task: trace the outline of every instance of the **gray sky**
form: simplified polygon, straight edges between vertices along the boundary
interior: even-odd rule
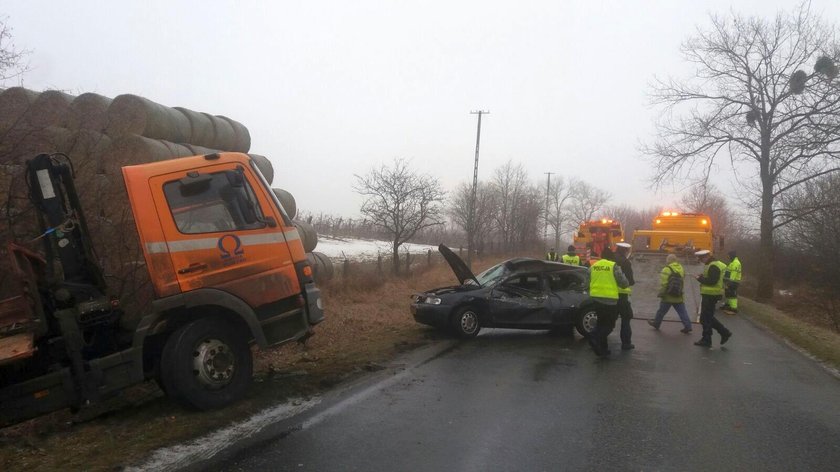
[[[612,204],[625,203],[636,206],[671,205],[680,195],[647,189],[650,168],[639,157],[637,142],[651,138],[654,111],[647,106],[647,87],[654,75],[690,76],[693,71],[682,62],[677,48],[698,25],[706,25],[709,12],[736,11],[767,16],[796,5],[796,0],[692,1],[454,1],[321,1],[277,2],[235,1],[20,1],[0,1],[0,15],[7,15],[17,46],[30,49],[33,69],[21,80],[32,89],[57,88],[76,93],[95,92],[112,97],[124,93],[138,94],[163,104],[226,115],[247,125],[252,135],[252,151],[270,157],[276,169],[275,184],[294,193],[302,210],[356,216],[362,199],[352,191],[353,175],[400,157],[411,158],[415,167],[440,176],[447,189],[472,178],[476,119],[469,110],[491,110],[482,123],[480,178],[489,178],[493,169],[510,159],[521,163],[536,180],[549,171],[584,179],[612,192]],[[834,23],[840,15],[840,1],[813,0],[812,8]],[[724,166],[714,182],[725,189],[731,185],[731,172]]]

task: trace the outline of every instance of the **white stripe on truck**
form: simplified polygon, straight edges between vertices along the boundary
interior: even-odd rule
[[[147,253],[152,254],[184,252],[189,251],[211,249],[218,247],[219,241],[224,235],[217,237],[204,238],[163,242],[147,242],[145,246]],[[282,243],[288,241],[299,240],[300,236],[296,228],[283,232],[279,232],[247,235],[243,236],[238,236],[242,246]]]

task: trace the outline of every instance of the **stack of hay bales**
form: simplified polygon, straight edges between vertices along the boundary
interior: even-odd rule
[[[251,135],[243,124],[229,118],[182,108],[172,108],[135,95],[120,95],[113,99],[91,92],[75,97],[60,91],[37,92],[20,87],[12,87],[0,92],[0,244],[0,296],[9,296],[7,241],[26,243],[39,235],[35,213],[28,199],[27,189],[23,178],[25,161],[41,153],[63,152],[70,157],[75,173],[75,182],[87,219],[97,255],[111,289],[127,305],[146,307],[153,294],[137,239],[135,226],[122,179],[121,166],[131,165],[222,151],[249,152]],[[263,156],[251,154],[269,183],[273,180],[273,169],[269,160]],[[30,243],[33,248],[40,250],[38,243]]]
[[[274,192],[287,214],[292,220],[294,225],[298,231],[308,261],[313,270],[314,279],[318,282],[322,282],[332,279],[334,275],[334,268],[332,262],[325,254],[313,251],[317,247],[318,239],[317,231],[311,224],[305,221],[295,219],[297,215],[297,207],[295,197],[289,192],[280,188],[273,188]]]

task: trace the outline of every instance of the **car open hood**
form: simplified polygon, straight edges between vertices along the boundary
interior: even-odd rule
[[[473,273],[460,257],[450,250],[447,246],[440,244],[438,249],[450,266],[455,274],[460,284],[464,284],[468,280],[473,280],[479,287],[481,285]]]

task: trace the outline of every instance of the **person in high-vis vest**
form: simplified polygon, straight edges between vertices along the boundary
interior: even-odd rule
[[[721,337],[720,342],[721,346],[726,343],[733,333],[714,317],[717,302],[723,297],[723,279],[726,266],[723,262],[716,260],[709,250],[702,250],[694,253],[705,266],[702,275],[698,275],[697,279],[700,284],[701,304],[700,320],[702,327],[702,338],[693,344],[704,347],[711,347],[713,331],[717,331]]]
[[[556,249],[552,247],[547,253],[546,256],[546,260],[555,262],[558,261],[558,253],[554,250]]]
[[[614,328],[618,314],[617,309],[619,294],[619,288],[627,288],[629,284],[619,265],[615,263],[613,253],[609,248],[605,248],[601,255],[601,259],[590,266],[590,296],[593,303],[593,307],[597,315],[597,323],[595,328],[588,338],[589,343],[595,353],[599,357],[609,356],[610,352],[608,348],[607,338]]]
[[[621,269],[628,281],[628,287],[624,288],[619,288],[619,296],[617,304],[617,308],[621,321],[620,330],[621,350],[630,350],[636,347],[632,343],[632,336],[631,321],[634,315],[630,299],[632,291],[632,287],[635,283],[632,265],[628,257],[632,246],[629,243],[621,242],[616,244],[616,263]]]
[[[737,256],[736,251],[733,250],[728,253],[730,261],[726,268],[724,275],[724,291],[725,303],[723,309],[725,313],[733,315],[738,313],[738,304],[737,295],[738,287],[741,281],[742,269],[741,263]]]
[[[580,256],[576,254],[575,245],[570,245],[567,250],[568,252],[562,255],[562,262],[566,264],[576,265],[580,265]]]

